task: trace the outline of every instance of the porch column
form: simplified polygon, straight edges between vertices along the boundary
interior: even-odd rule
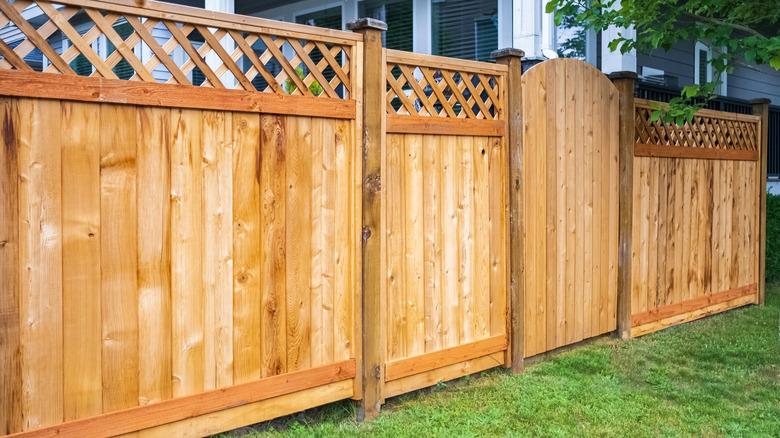
[[[235,0],[205,0],[204,10],[234,14],[235,12]],[[205,61],[212,70],[216,70],[222,63],[219,57],[212,51],[206,55]],[[232,54],[235,49],[236,49],[235,44],[230,37],[227,36],[222,39],[221,44],[228,54]],[[228,88],[234,88],[237,82],[231,73],[228,72],[220,78],[227,89]]]
[[[415,53],[432,54],[432,13],[431,0],[413,0],[413,50]]]
[[[601,49],[602,53],[602,71],[606,74],[617,72],[624,72],[628,71],[637,73],[637,57],[635,49],[623,55],[619,50],[611,52],[608,45],[611,41],[621,36],[630,39],[636,39],[636,32],[634,28],[624,29],[619,29],[614,26],[612,26],[602,33]],[[612,7],[613,9],[621,7],[618,1]]]
[[[544,0],[513,0],[512,15],[512,47],[518,49],[523,50],[527,59],[533,60],[542,58],[543,28],[543,20],[545,4]]]

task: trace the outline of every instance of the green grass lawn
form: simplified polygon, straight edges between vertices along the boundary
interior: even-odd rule
[[[761,437],[780,436],[780,343],[778,339],[778,315],[780,308],[780,284],[768,285],[766,307],[750,306],[625,342],[606,337],[529,365],[524,374],[515,376],[503,369],[494,370],[388,400],[379,419],[369,424],[355,423],[353,403],[345,401],[236,431],[226,435],[326,437],[337,436],[420,437],[519,436],[560,437],[638,437],[679,436],[702,437]]]

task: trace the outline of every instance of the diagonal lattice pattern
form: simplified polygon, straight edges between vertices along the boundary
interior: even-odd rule
[[[673,123],[665,123],[661,120],[651,121],[652,114],[655,110],[648,103],[637,100],[636,106],[635,119],[636,142],[644,144],[687,147],[722,149],[746,151],[758,151],[758,124],[748,120],[741,120],[737,114],[723,113],[722,117],[715,116],[712,111],[701,111],[694,116],[692,122],[686,122],[683,127]]]
[[[502,118],[501,109],[501,78],[496,74],[449,69],[393,62],[387,62],[387,82],[386,105],[388,114],[430,116],[456,118],[481,119],[498,119]]]
[[[342,99],[350,98],[354,88],[352,65],[357,38],[334,37],[332,32],[287,31],[264,26],[213,20],[190,13],[178,15],[150,2],[142,9],[106,3],[98,9],[90,7],[94,2],[65,0],[65,4],[39,0],[0,0],[0,68],[103,78],[233,89],[315,97],[320,96]]]

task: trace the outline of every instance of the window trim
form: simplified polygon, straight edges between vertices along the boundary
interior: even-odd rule
[[[705,51],[707,54],[707,60],[704,62],[711,60],[712,58],[713,49],[709,46],[697,40],[694,47],[694,84],[701,85],[699,75],[702,60],[700,55],[701,51]],[[727,96],[727,82],[728,74],[724,71],[721,75],[721,83],[715,91],[716,94],[720,96]],[[706,78],[707,82],[714,80],[713,75],[713,69],[712,65],[708,63],[706,67]],[[727,47],[723,47],[719,50],[726,51]]]

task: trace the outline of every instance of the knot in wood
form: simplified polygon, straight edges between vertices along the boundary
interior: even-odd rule
[[[380,175],[374,174],[370,174],[366,176],[365,182],[365,186],[367,190],[373,193],[378,193],[381,189],[381,180]]]
[[[367,226],[366,225],[363,229],[362,234],[362,238],[364,242],[368,240],[371,236],[372,234],[370,228]]]
[[[381,366],[378,365],[374,367],[374,376],[377,381],[380,381],[381,379]]]

